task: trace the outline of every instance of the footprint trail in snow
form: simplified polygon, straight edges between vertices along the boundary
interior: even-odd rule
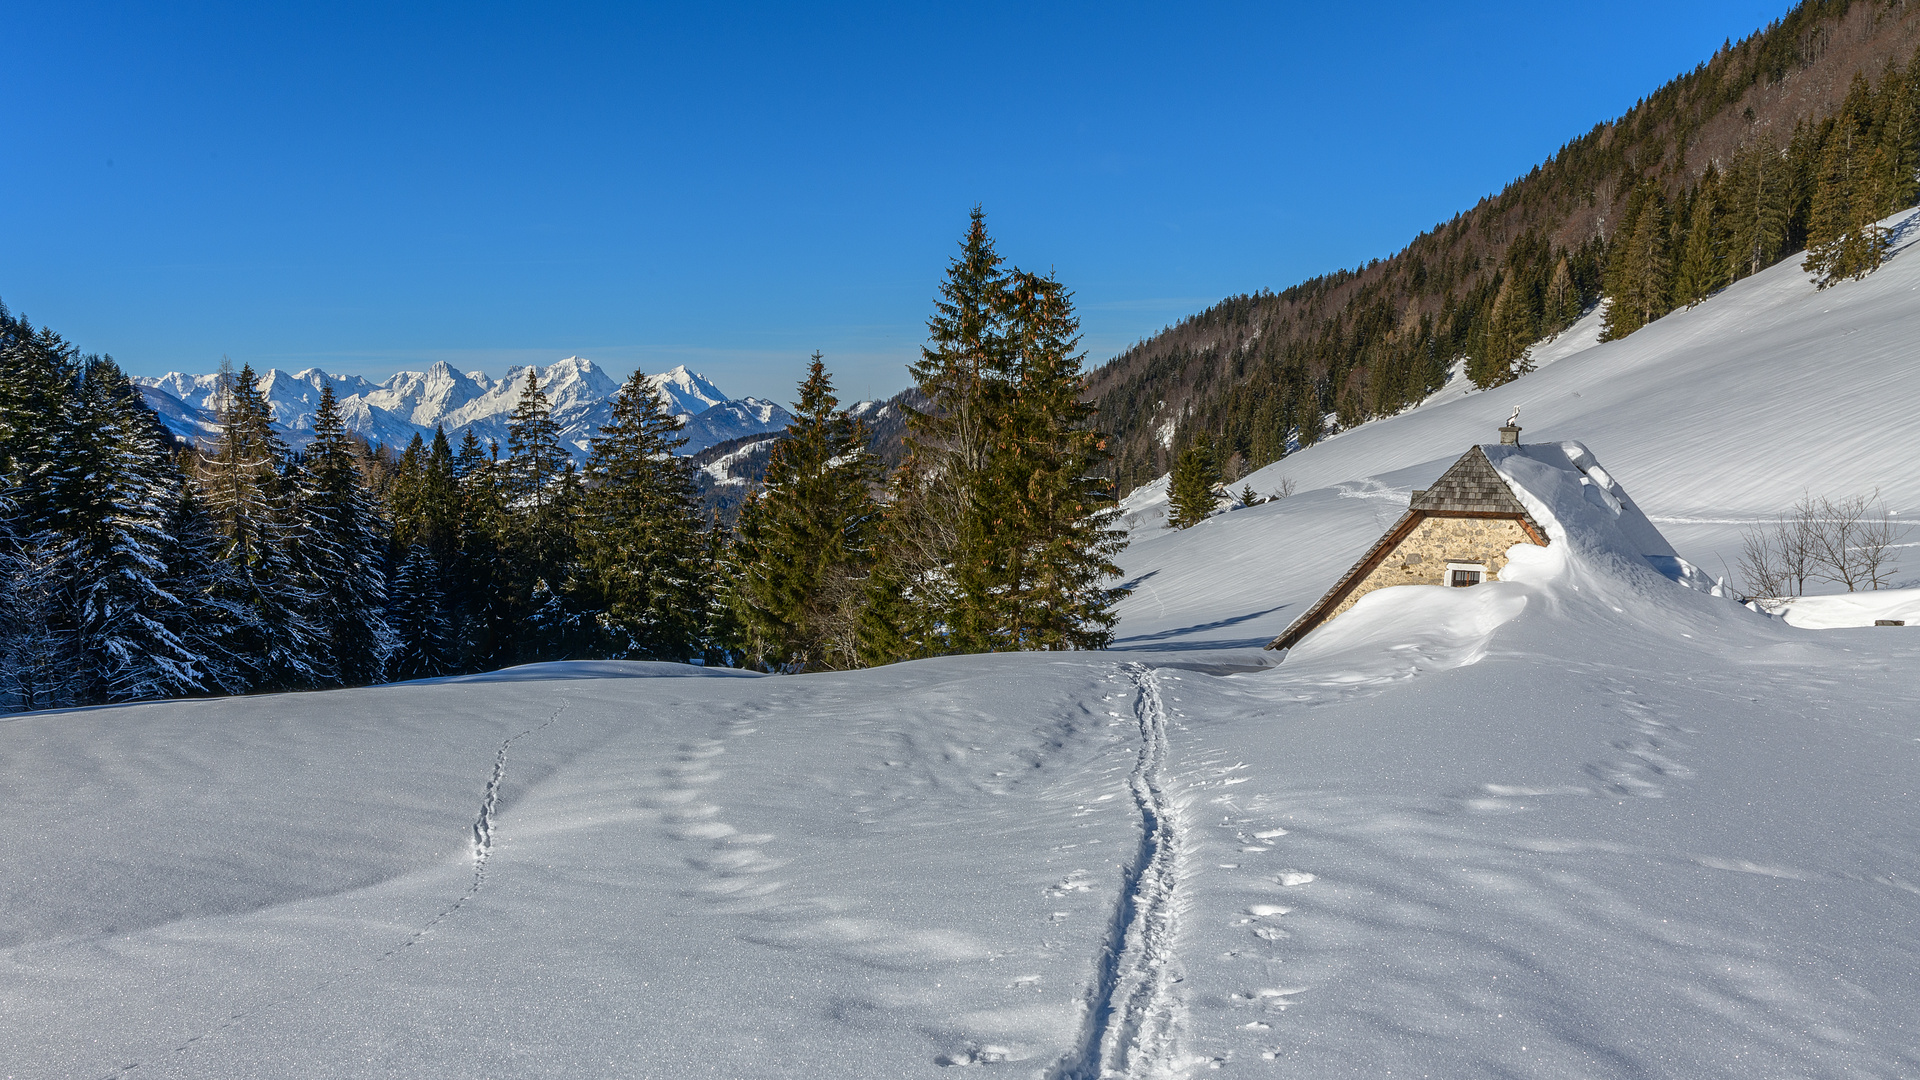
[[[1180,838],[1176,808],[1163,783],[1167,748],[1167,715],[1158,678],[1152,669],[1137,663],[1122,668],[1137,690],[1135,710],[1143,742],[1129,784],[1143,824],[1140,848],[1125,877],[1111,935],[1091,1003],[1089,1030],[1080,1054],[1055,1075],[1063,1080],[1174,1076],[1177,1066],[1176,1045],[1185,1008],[1175,989],[1182,979],[1176,951]]]

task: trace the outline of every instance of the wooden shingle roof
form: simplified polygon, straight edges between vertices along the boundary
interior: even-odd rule
[[[1496,471],[1482,449],[1477,444],[1460,458],[1430,487],[1413,500],[1409,509],[1434,513],[1498,514],[1531,518],[1505,481]]]

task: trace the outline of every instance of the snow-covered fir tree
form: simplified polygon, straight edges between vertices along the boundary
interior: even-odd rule
[[[579,505],[580,485],[572,460],[559,441],[559,430],[535,371],[529,370],[522,397],[508,421],[509,457],[503,475],[508,512],[504,609],[510,616],[503,628],[512,631],[512,656],[522,662],[568,658],[578,650],[578,613],[570,610],[563,586],[572,573],[576,550],[573,519]]]
[[[406,680],[438,676],[454,670],[451,627],[445,612],[445,598],[441,587],[442,571],[428,548],[422,544],[412,545],[390,581],[387,620],[395,643],[389,661],[389,673],[394,680]]]
[[[302,458],[296,497],[300,521],[299,546],[301,564],[314,598],[311,618],[317,625],[325,653],[317,660],[338,684],[358,686],[381,681],[394,641],[383,612],[387,593],[385,569],[388,528],[379,517],[362,482],[352,438],[346,432],[331,385],[323,385],[315,417],[314,438]]]
[[[677,434],[683,423],[665,411],[648,377],[636,371],[613,399],[611,415],[593,441],[578,523],[579,561],[567,592],[578,610],[592,612],[596,655],[633,659],[686,660],[704,652],[704,608],[711,581],[689,461],[674,453],[685,441]]]
[[[214,452],[202,464],[203,500],[226,540],[226,573],[218,584],[237,621],[229,629],[229,652],[247,661],[251,686],[268,689],[306,688],[322,684],[328,677],[324,631],[312,616],[317,598],[300,566],[294,499],[283,470],[289,454],[272,426],[270,412],[258,393],[250,366],[245,366],[228,387],[221,416],[222,434]]]
[[[181,492],[163,431],[125,376],[110,359],[94,357],[85,359],[77,395],[83,421],[70,428],[60,466],[49,479],[73,516],[62,524],[59,560],[70,591],[77,644],[92,684],[85,696],[90,700],[122,701],[181,696],[205,690],[205,660],[181,635],[193,618],[189,596],[179,592],[179,577],[169,559],[172,549],[168,530]]]

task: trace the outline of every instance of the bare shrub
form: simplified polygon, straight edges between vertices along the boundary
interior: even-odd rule
[[[1809,580],[1843,585],[1849,592],[1888,587],[1898,567],[1894,552],[1910,528],[1894,519],[1876,492],[1836,499],[1804,495],[1780,522],[1748,528],[1743,534],[1739,569],[1749,594],[1779,597],[1803,595]]]

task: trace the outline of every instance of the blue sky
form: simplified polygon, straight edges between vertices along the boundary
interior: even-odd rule
[[[976,202],[1011,262],[1056,273],[1076,293],[1091,364],[1218,299],[1381,257],[1524,172],[1565,142],[1787,9],[1785,1],[1609,4],[801,5],[103,5],[0,2],[9,45],[0,80],[8,147],[0,156],[0,301],[139,374],[213,370],[223,354],[259,368],[316,366],[375,378],[442,359],[498,375],[509,365],[583,354],[617,375],[686,363],[732,393],[790,398],[808,353],[824,351],[845,396],[878,396],[904,388],[940,276]]]

